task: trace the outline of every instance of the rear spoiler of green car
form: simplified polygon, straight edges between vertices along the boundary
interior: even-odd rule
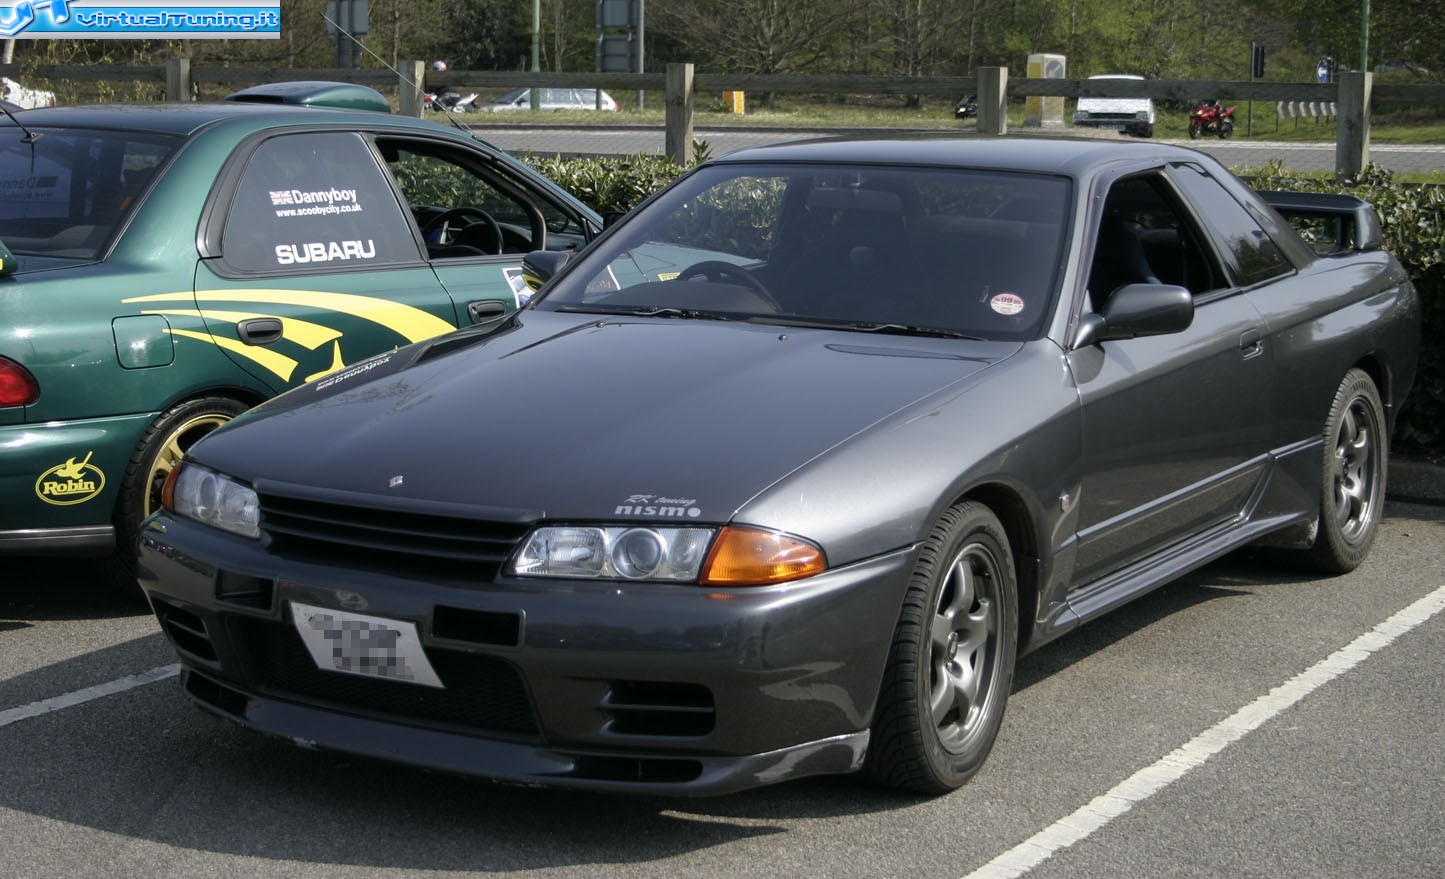
[[[236,92],[226,97],[225,101],[238,102],[279,104],[391,113],[390,102],[379,92],[366,86],[340,82],[318,81],[294,81],[259,85]]]
[[[1355,197],[1341,194],[1311,193],[1287,191],[1262,191],[1258,194],[1297,229],[1303,223],[1307,228],[1302,230],[1310,241],[1333,242],[1335,252],[1377,250],[1383,246],[1383,233],[1378,214],[1370,203]]]

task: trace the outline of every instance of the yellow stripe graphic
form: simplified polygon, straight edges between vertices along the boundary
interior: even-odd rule
[[[240,357],[250,360],[279,376],[284,381],[290,381],[291,375],[298,364],[297,361],[263,347],[244,344],[237,340],[184,330],[172,328],[168,331],[175,336],[181,336],[202,342],[213,343]]]
[[[342,332],[309,321],[278,315],[235,311],[183,309],[148,309],[141,313],[172,316],[179,315],[200,317],[206,320],[234,323],[257,318],[275,318],[281,321],[283,328],[282,337],[312,350],[342,337]]]
[[[166,302],[184,302],[251,303],[299,306],[339,312],[370,321],[392,330],[411,342],[421,341],[455,329],[453,324],[418,308],[376,297],[326,292],[277,289],[253,290],[214,290],[157,294],[124,299],[125,303]]]

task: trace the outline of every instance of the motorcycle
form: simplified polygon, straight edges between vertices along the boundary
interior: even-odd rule
[[[1217,101],[1203,101],[1191,110],[1188,132],[1191,139],[1196,139],[1202,135],[1215,135],[1224,140],[1233,134],[1235,108],[1224,106]]]
[[[965,96],[957,102],[955,109],[955,118],[960,119],[975,118],[978,114],[978,108],[976,99],[974,95],[970,94]]]
[[[478,94],[474,93],[463,96],[456,91],[448,90],[439,94],[437,93],[429,92],[424,95],[424,104],[427,109],[443,112],[471,112],[477,109]]]

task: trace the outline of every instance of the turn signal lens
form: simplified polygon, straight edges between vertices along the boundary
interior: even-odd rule
[[[821,549],[808,541],[780,533],[744,527],[728,526],[721,531],[702,568],[701,585],[725,586],[767,585],[791,581],[815,575],[826,570],[826,560]]]
[[[35,403],[40,395],[38,383],[28,370],[17,363],[4,357],[0,357],[0,407],[26,406]]]

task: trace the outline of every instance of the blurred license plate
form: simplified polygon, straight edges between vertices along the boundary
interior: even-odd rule
[[[305,605],[291,602],[293,623],[316,664],[321,669],[363,676],[411,683],[438,688],[444,687],[431,666],[421,646],[416,626],[412,623]]]

